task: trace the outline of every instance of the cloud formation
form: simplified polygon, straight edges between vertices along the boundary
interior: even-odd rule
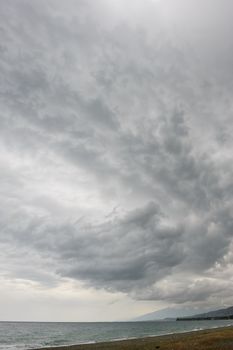
[[[168,1],[120,1],[112,5],[106,0],[86,1],[24,1],[0,1],[1,24],[0,29],[0,93],[1,97],[0,138],[1,191],[0,196],[0,242],[3,253],[1,264],[3,278],[36,281],[48,289],[64,278],[80,281],[85,285],[114,292],[122,292],[137,300],[156,300],[171,303],[232,303],[233,280],[230,274],[232,267],[233,198],[232,137],[232,46],[230,38],[232,23],[229,13],[232,6],[229,1]]]

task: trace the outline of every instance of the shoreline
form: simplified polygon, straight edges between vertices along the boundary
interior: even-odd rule
[[[179,333],[172,333],[164,335],[141,337],[143,338],[137,338],[121,340],[115,340],[104,342],[89,343],[73,345],[56,346],[39,348],[29,350],[135,350],[153,350],[157,349],[166,350],[206,350],[233,350],[233,325],[228,325],[230,326],[218,327],[201,330],[196,330]]]

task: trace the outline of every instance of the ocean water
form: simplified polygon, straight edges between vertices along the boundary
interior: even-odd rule
[[[107,323],[103,322],[97,323],[56,323],[24,322],[0,322],[0,350],[25,350],[39,348],[44,346],[49,347],[67,345],[106,341],[110,341],[133,338],[138,338],[148,336],[152,336],[196,330],[206,329],[224,326],[233,325],[233,320],[214,320],[212,321],[162,321],[140,322],[115,322]]]

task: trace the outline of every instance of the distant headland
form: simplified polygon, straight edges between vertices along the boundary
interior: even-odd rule
[[[207,313],[199,314],[191,316],[183,317],[177,317],[176,320],[179,321],[188,321],[207,320],[224,320],[233,319],[233,306],[226,308],[208,312]]]

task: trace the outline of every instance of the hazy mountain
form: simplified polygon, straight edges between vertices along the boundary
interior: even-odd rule
[[[222,309],[220,309],[213,311],[203,313],[199,314],[196,314],[191,317],[195,318],[199,318],[216,317],[226,317],[233,316],[233,306],[230,307]],[[190,315],[185,315],[188,316]],[[180,317],[179,315],[178,317]]]
[[[142,315],[133,319],[132,321],[147,321],[154,320],[169,319],[173,318],[175,319],[178,317],[186,317],[193,316],[193,315],[204,311],[207,313],[210,309],[206,309],[195,307],[172,307],[174,308],[169,307],[169,308],[162,309],[157,311]]]

